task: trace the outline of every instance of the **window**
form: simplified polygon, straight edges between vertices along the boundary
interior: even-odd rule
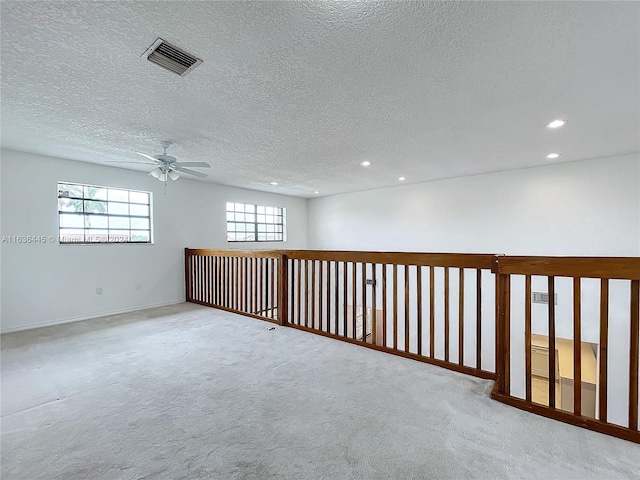
[[[66,183],[58,183],[59,244],[116,243],[151,243],[151,196],[150,192],[145,192],[114,188]]]
[[[281,242],[285,240],[285,208],[279,207],[262,206],[229,202],[227,204],[227,242]]]

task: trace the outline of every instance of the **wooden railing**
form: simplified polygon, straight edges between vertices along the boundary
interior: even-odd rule
[[[294,250],[260,251],[184,250],[187,300],[432,364],[482,378],[497,380],[491,396],[498,401],[555,419],[640,443],[638,428],[638,374],[640,258],[540,257],[514,257],[483,254],[444,254]],[[545,367],[540,369],[540,352],[546,352]],[[544,305],[533,304],[541,294]],[[570,349],[570,362],[566,357],[566,347]],[[620,372],[627,372],[622,382]]]
[[[278,324],[283,317],[282,312],[277,306],[282,304],[280,297],[284,292],[279,288],[286,270],[278,252],[269,251],[259,252],[231,251],[200,249],[185,249],[185,276],[187,301],[246,315]]]
[[[638,421],[640,258],[552,257],[506,257],[499,257],[496,266],[498,289],[498,376],[492,397],[505,403],[549,417],[640,443]],[[535,369],[532,356],[536,350],[534,330],[544,334],[538,348],[549,353]],[[547,305],[535,306],[532,301],[533,284],[548,295]],[[538,385],[537,398],[534,382]]]

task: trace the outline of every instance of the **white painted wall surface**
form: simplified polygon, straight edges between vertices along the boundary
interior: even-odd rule
[[[615,157],[396,187],[314,199],[309,202],[309,243],[313,249],[490,253],[518,255],[640,256],[640,156],[636,154]],[[629,282],[612,281],[610,286],[609,343],[617,347],[609,349],[609,420],[626,426],[628,388]],[[512,283],[512,393],[524,397],[524,280],[514,276]],[[586,279],[582,282],[582,340],[595,343],[599,342],[599,281]],[[572,288],[570,279],[557,279],[556,335],[572,339]],[[457,273],[454,269],[451,275],[451,354],[454,362],[457,358]],[[548,322],[546,305],[533,305],[533,332],[546,335]],[[465,330],[474,335],[475,317],[472,298],[465,302]],[[475,351],[472,338],[465,337],[465,363],[472,365]],[[533,290],[547,292],[546,278],[533,277]],[[436,306],[436,334],[442,331],[442,309],[440,303]],[[485,316],[491,325],[483,325],[484,335],[491,334],[493,320],[490,312]],[[482,286],[492,304],[493,289],[490,281]],[[491,352],[484,351],[483,366],[492,367]],[[473,293],[473,278],[465,278],[467,296]],[[436,356],[443,359],[441,339],[436,347]],[[436,291],[443,289],[443,279],[436,276]],[[400,297],[399,304],[402,311],[404,300]],[[378,309],[382,299],[378,293]]]
[[[492,253],[519,255],[590,255],[623,256],[640,254],[640,156],[636,154],[610,158],[585,161],[373,190],[314,199],[309,201],[309,242],[312,249],[337,249],[405,251]]]
[[[153,245],[60,245],[56,243],[30,244],[3,243],[1,252],[2,302],[2,332],[11,331],[65,322],[118,312],[184,301],[184,248],[293,248],[302,249],[307,247],[307,203],[304,199],[216,185],[182,178],[169,184],[165,196],[163,184],[142,172],[2,150],[1,211],[2,235],[58,236],[57,197],[57,182],[62,181],[119,187],[153,192],[153,224],[155,241]],[[227,201],[233,201],[287,207],[287,243],[255,243],[227,244],[225,210]],[[97,286],[103,287],[103,296],[96,295]],[[137,283],[142,283],[142,290],[134,289]]]

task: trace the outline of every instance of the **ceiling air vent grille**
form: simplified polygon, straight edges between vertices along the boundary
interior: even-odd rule
[[[159,38],[141,55],[149,61],[158,65],[180,76],[184,76],[197,67],[203,61],[175,46],[170,44]]]

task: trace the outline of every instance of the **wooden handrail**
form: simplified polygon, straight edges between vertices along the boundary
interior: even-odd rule
[[[497,274],[514,274],[573,277],[640,280],[640,257],[558,257],[524,256],[499,256],[497,262]]]

